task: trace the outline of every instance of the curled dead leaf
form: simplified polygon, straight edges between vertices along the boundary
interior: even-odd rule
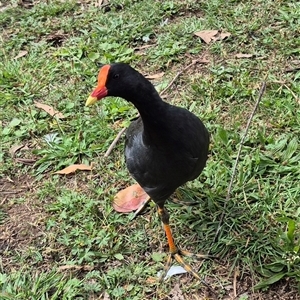
[[[40,103],[41,102],[34,101],[34,103],[35,107],[39,108],[43,110],[49,114],[49,115],[54,116],[55,116],[61,119],[66,117],[62,114],[62,113],[56,110],[52,107],[48,105]]]
[[[159,73],[151,75],[147,75],[146,78],[151,80],[154,79],[158,79],[162,77],[163,77],[164,73],[165,72],[160,72],[162,73]]]
[[[21,163],[25,164],[26,165],[33,165],[36,161],[36,159],[32,159],[28,158],[29,159],[25,158],[16,158],[15,161]]]
[[[134,184],[118,192],[114,198],[113,204],[113,208],[118,212],[128,213],[133,211],[137,209],[145,202],[150,199],[149,195],[145,192],[139,184]]]
[[[22,145],[14,145],[10,148],[9,152],[11,156],[11,157],[15,157],[16,152],[24,147],[26,145],[20,144]]]
[[[221,32],[218,38],[216,39],[223,40],[231,36],[231,34],[227,32]]]
[[[87,265],[64,265],[59,267],[58,266],[58,271],[73,270],[78,270],[91,271],[95,268],[94,267]]]
[[[54,173],[55,174],[59,174],[66,175],[72,173],[73,173],[77,170],[81,170],[90,171],[92,170],[92,167],[84,164],[74,164]]]
[[[18,55],[15,56],[14,59],[17,59],[25,56],[29,53],[27,52],[29,51],[23,50],[19,52]]]
[[[205,57],[203,57],[203,58],[195,60],[192,60],[192,63],[195,63],[206,64],[210,62],[209,59],[208,59]]]
[[[234,56],[237,58],[250,58],[254,56],[251,54],[247,54],[239,53]]]
[[[207,44],[208,44],[212,41],[213,37],[214,37],[218,34],[218,30],[202,30],[204,31],[199,31],[194,33],[195,35],[199,37]]]

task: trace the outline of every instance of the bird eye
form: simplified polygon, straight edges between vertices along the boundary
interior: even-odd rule
[[[120,78],[119,77],[119,74],[114,74],[113,78],[116,79]]]

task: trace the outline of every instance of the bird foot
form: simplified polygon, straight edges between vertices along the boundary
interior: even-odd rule
[[[165,265],[164,270],[160,278],[160,281],[164,278],[166,273],[170,269],[173,257],[177,262],[178,262],[180,266],[184,268],[186,271],[205,284],[206,284],[187,262],[184,260],[183,256],[189,257],[192,258],[199,260],[214,258],[214,256],[201,254],[197,254],[189,252],[184,250],[178,249],[174,250],[169,253],[166,264]]]

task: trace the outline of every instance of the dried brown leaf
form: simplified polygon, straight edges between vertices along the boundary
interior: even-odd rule
[[[194,33],[195,35],[199,37],[207,44],[209,44],[212,40],[213,42],[213,38],[220,32],[217,30],[202,30],[204,31],[199,31]]]
[[[148,194],[146,194],[146,193],[139,184],[134,184],[124,189],[117,193],[114,199],[113,204],[113,208],[118,212],[128,213],[133,211],[137,209],[145,202],[150,198]]]
[[[211,62],[205,57],[202,58],[197,60],[196,61],[196,62],[202,64],[200,63],[205,64]],[[194,61],[195,60],[191,61],[194,62]]]
[[[231,36],[231,33],[227,32],[221,32],[219,36],[216,38],[222,40],[226,39],[226,38]]]
[[[254,56],[251,54],[247,54],[239,53],[234,56],[237,58],[250,58]]]
[[[15,161],[21,163],[22,163],[26,165],[33,165],[36,161],[36,159],[32,159],[28,158],[30,159],[24,158],[16,158]]]
[[[24,147],[26,145],[21,144],[19,145],[14,145],[10,148],[9,152],[12,157],[14,157],[16,152]]]
[[[54,116],[55,116],[61,119],[66,117],[62,114],[62,113],[56,110],[52,107],[48,105],[40,103],[41,102],[34,101],[34,103],[35,107],[39,108],[43,110],[49,114],[49,115]]]
[[[92,170],[92,167],[84,164],[74,164],[54,173],[55,174],[59,174],[66,175],[72,173],[73,173],[77,170],[81,170],[90,171]]]
[[[81,265],[83,266],[77,265],[63,265],[58,267],[58,271],[73,270],[78,270],[91,271],[95,268],[94,267],[87,265]]]
[[[208,44],[212,42],[214,42],[218,40],[223,40],[232,35],[228,32],[221,32],[217,30],[202,30],[204,31],[200,31],[193,33],[197,36],[201,38],[204,42]]]
[[[165,72],[160,72],[162,73],[159,73],[151,75],[147,75],[146,78],[151,80],[154,79],[158,79],[162,77],[163,77],[164,73]]]
[[[28,54],[28,51],[24,50],[20,51],[18,55],[13,58],[16,59],[23,57]]]

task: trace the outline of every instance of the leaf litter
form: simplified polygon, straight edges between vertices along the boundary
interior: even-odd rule
[[[203,31],[198,31],[193,34],[199,37],[207,44],[209,44],[218,40],[223,40],[231,36],[231,33],[227,32],[223,32],[218,30],[201,30]]]
[[[142,188],[139,184],[134,184],[118,192],[114,198],[113,203],[113,208],[118,212],[124,213],[128,213],[133,211],[137,209],[144,203],[148,200],[150,199],[150,197]]]
[[[77,170],[91,171],[92,170],[92,166],[90,166],[83,164],[74,164],[54,173],[55,174],[63,175],[67,175],[73,173]]]
[[[34,102],[35,107],[39,108],[43,110],[48,113],[48,114],[52,116],[56,116],[56,117],[61,119],[66,117],[62,114],[62,113],[56,110],[52,107],[48,105],[35,101]]]

